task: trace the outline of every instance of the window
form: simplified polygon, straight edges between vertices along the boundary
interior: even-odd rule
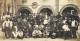
[[[23,3],[27,2],[27,0],[22,0],[22,4]]]
[[[72,0],[68,0],[68,2],[72,3],[74,1]]]

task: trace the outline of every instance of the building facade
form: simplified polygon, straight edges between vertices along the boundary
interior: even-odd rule
[[[18,13],[19,9],[20,11],[22,7],[26,7],[24,8],[27,9],[31,11],[31,13],[35,13],[35,14],[39,13],[41,9],[46,8],[50,9],[53,13],[55,15],[59,14],[57,13],[62,13],[63,10],[68,7],[71,7],[75,9],[79,12],[79,7],[80,9],[79,4],[79,0],[3,0],[3,2],[2,0],[0,4],[2,4],[0,8],[1,8],[1,13],[2,11],[1,15],[3,15],[3,12],[9,12],[13,14],[13,15]]]

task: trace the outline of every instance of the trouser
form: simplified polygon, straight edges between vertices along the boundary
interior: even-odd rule
[[[30,28],[28,32],[29,34],[28,33],[29,37],[32,37],[32,30]]]
[[[5,30],[5,36],[6,38],[10,38],[12,35],[12,30],[8,27],[6,27]]]
[[[74,30],[70,31],[72,32],[72,38],[76,38],[77,36],[76,35],[76,31]]]
[[[69,31],[64,31],[64,37],[65,39],[69,38],[68,33],[69,35]]]
[[[77,38],[76,33],[75,27],[72,27],[71,32],[72,38]]]

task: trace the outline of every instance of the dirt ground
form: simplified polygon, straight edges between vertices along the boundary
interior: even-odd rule
[[[1,39],[0,41],[80,41],[80,39],[68,39],[66,40],[58,38],[54,39],[48,38],[26,38],[22,39]]]

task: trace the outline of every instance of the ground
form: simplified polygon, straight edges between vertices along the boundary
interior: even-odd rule
[[[48,38],[26,38],[22,39],[1,39],[0,41],[80,41],[80,39],[68,39],[66,40],[58,38],[54,39]]]

